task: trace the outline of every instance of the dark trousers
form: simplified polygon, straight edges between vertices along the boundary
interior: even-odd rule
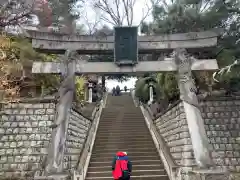
[[[130,180],[130,176],[126,177],[123,178],[122,176],[119,180]]]

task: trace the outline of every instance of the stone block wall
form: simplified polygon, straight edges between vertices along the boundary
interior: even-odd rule
[[[10,177],[14,171],[14,173],[27,172],[31,172],[34,170],[40,169],[46,155],[50,137],[51,137],[51,130],[50,126],[54,118],[55,108],[55,102],[46,101],[44,102],[33,102],[11,103],[2,106],[2,111],[3,113],[0,117],[0,176],[5,175]]]
[[[56,103],[53,97],[48,99],[36,100],[31,99],[18,103],[10,103],[2,105],[2,113],[0,116],[0,178],[3,177],[19,174],[23,175],[27,174],[32,175],[42,169],[45,161],[51,137],[52,130],[50,127],[55,117]],[[75,109],[73,108],[70,113],[69,123],[64,160],[64,169],[70,169],[76,166],[89,129],[91,125],[91,121]]]
[[[236,172],[240,172],[240,98],[224,97],[218,97],[216,98],[212,98],[200,99],[200,106],[205,125],[205,128],[211,148],[212,152],[212,157],[215,164],[220,168],[228,169],[228,170]],[[192,146],[190,135],[188,130],[188,126],[182,102],[179,102],[174,105],[161,114],[155,121],[156,126],[159,132],[165,140],[169,148],[171,153],[177,164],[183,167],[191,166],[195,166],[194,156]]]
[[[178,165],[182,166],[186,166],[186,167],[194,165],[195,163],[192,146],[192,144],[188,128],[188,126],[186,118],[184,111],[182,102],[178,102],[169,108],[159,116],[159,118],[155,120],[155,123],[157,128],[159,132],[162,136],[167,144],[173,157],[173,158]]]
[[[235,171],[240,172],[240,140],[239,142],[240,134],[240,98],[235,98],[219,97],[221,98],[207,99],[200,102],[201,106],[202,115],[204,119],[205,123],[205,127],[209,141],[213,151],[212,154],[213,159],[216,165],[220,167],[224,167],[231,171]]]
[[[68,129],[68,134],[66,144],[66,150],[64,160],[64,168],[67,169],[71,169],[75,168],[79,160],[80,155],[80,151],[81,152],[88,134],[88,130],[90,129],[91,125],[91,120],[85,117],[79,112],[75,109],[72,109],[71,112]]]

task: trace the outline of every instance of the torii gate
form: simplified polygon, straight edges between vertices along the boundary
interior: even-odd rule
[[[211,159],[207,136],[204,128],[204,124],[199,107],[191,71],[201,71],[199,70],[209,71],[218,70],[217,60],[213,59],[196,59],[188,55],[187,50],[192,51],[198,51],[202,49],[216,46],[217,42],[218,33],[211,31],[176,34],[156,36],[137,36],[137,27],[115,27],[115,36],[98,37],[85,35],[71,35],[55,33],[32,31],[28,31],[29,35],[32,40],[32,47],[40,51],[47,51],[53,53],[62,53],[66,52],[66,62],[33,62],[32,73],[67,73],[66,77],[60,89],[60,100],[57,110],[57,114],[55,122],[52,126],[54,128],[52,136],[52,148],[49,149],[46,172],[54,173],[63,171],[62,165],[64,149],[65,135],[67,124],[67,112],[73,99],[74,83],[73,79],[76,74],[103,74],[130,73],[163,72],[176,71],[181,96],[180,97],[183,101],[185,111],[191,137],[192,141],[195,159],[199,166],[207,167],[211,163]],[[154,51],[162,51],[160,52],[172,51],[174,55],[170,58],[165,58],[158,61],[138,61],[138,53],[156,52]],[[108,54],[114,52],[115,62],[90,62],[78,59],[78,54]]]

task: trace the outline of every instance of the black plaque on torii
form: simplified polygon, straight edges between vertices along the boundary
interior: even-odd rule
[[[132,66],[138,63],[138,27],[115,27],[114,30],[114,59],[116,64],[119,65],[130,65]]]

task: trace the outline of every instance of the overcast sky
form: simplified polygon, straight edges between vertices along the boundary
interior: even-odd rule
[[[101,11],[99,11],[93,8],[93,4],[91,0],[87,0],[85,4],[83,14],[85,18],[81,18],[79,21],[80,25],[82,22],[83,24],[87,22],[86,21],[93,23],[101,17]],[[151,1],[149,0],[136,0],[135,7],[134,5],[133,21],[133,25],[139,25],[139,24],[142,19],[142,17],[146,15],[148,8],[147,10],[146,4],[146,2],[148,6],[151,7]],[[151,13],[149,13],[149,16],[144,20],[146,21],[150,21],[152,18]],[[111,26],[111,24],[104,22],[102,22],[101,25],[107,24],[110,28]],[[111,0],[108,1],[111,2]],[[126,25],[125,23],[124,25]]]

